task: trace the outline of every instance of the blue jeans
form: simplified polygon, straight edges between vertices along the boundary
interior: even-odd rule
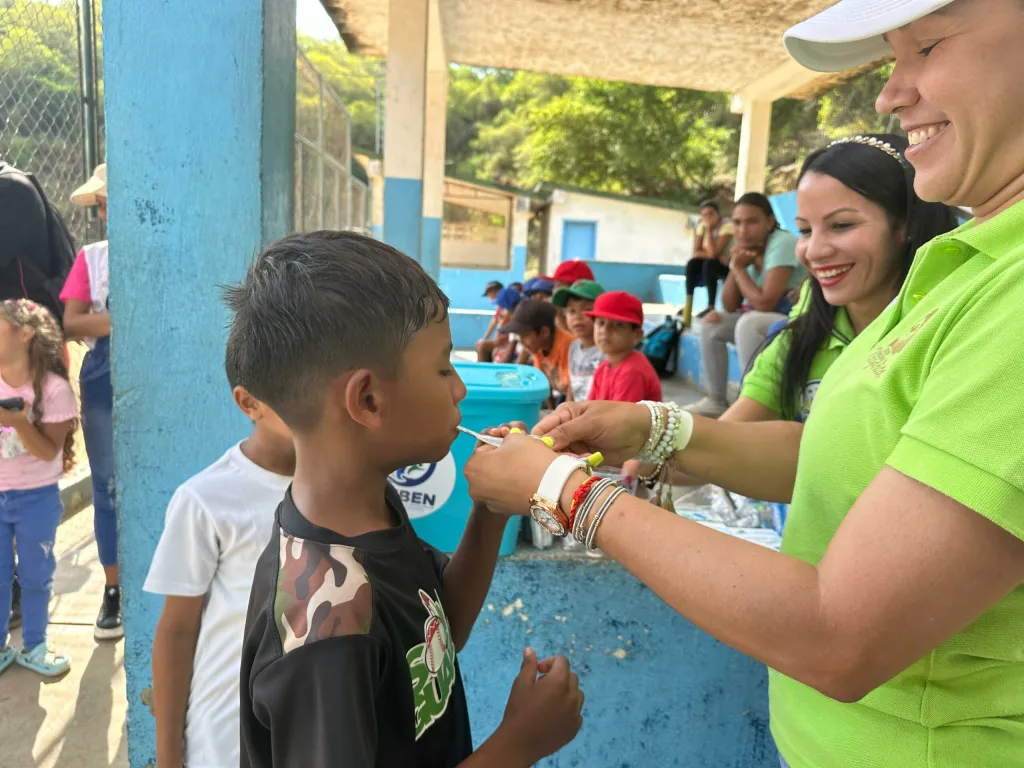
[[[115,509],[115,491],[112,416],[112,389],[109,359],[109,338],[98,339],[96,347],[87,354],[83,362],[79,379],[82,404],[82,426],[91,472],[94,512],[94,528],[100,561],[103,566],[114,566],[118,564],[117,543],[117,525]]]
[[[7,638],[14,571],[14,543],[16,539],[18,558],[18,574],[22,597],[23,633],[23,647],[29,650],[44,641],[48,622],[48,606],[56,563],[53,551],[54,541],[63,510],[57,484],[30,490],[11,490],[0,493],[0,644]]]

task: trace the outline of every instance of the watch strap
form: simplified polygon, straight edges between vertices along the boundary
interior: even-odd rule
[[[558,455],[548,468],[541,481],[536,495],[558,505],[563,490],[570,476],[577,470],[582,470],[591,475],[591,469],[587,462],[574,456],[564,455]]]

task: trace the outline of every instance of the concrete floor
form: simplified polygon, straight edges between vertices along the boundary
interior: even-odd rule
[[[50,641],[73,658],[71,670],[62,680],[47,680],[16,665],[0,674],[0,764],[14,768],[127,768],[126,706],[122,643],[96,643],[92,633],[104,583],[92,530],[92,507],[88,507],[60,525],[55,549],[58,559],[51,610]],[[12,633],[12,643],[21,647],[20,628]]]

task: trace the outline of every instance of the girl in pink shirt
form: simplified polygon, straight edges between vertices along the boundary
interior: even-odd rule
[[[73,434],[78,414],[63,355],[63,335],[53,315],[45,308],[25,298],[0,303],[0,401],[0,480],[0,673],[15,662],[50,678],[67,672],[71,659],[47,644],[46,635],[52,579],[56,565],[53,549],[56,532],[63,511],[57,483],[61,475],[73,463]],[[15,545],[18,553],[18,572],[22,595],[23,649],[17,652],[9,643],[8,625],[13,583]]]

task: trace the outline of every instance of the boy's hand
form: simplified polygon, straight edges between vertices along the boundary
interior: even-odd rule
[[[582,725],[582,710],[584,695],[580,689],[577,675],[571,672],[567,657],[558,656],[538,662],[534,649],[526,648],[524,652],[522,667],[513,684],[500,729],[508,734],[510,743],[521,749],[524,757],[532,764],[562,748],[576,736]]]

